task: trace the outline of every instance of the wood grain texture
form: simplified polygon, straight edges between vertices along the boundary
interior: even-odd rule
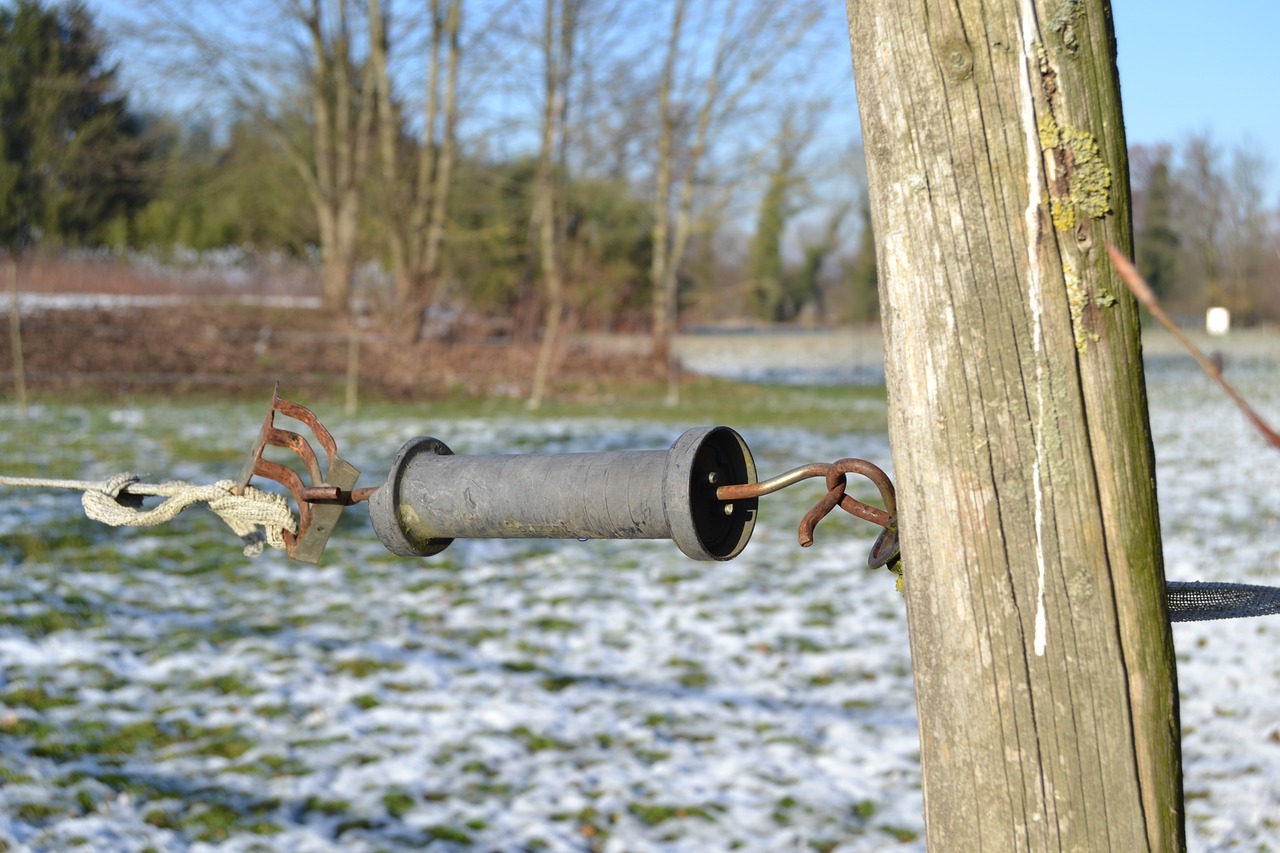
[[[1180,757],[1173,650],[1163,599],[1163,573],[1136,306],[1106,259],[1106,243],[1131,247],[1127,165],[1109,8],[1103,0],[848,0],[850,33],[877,241],[893,446],[924,771],[926,823],[931,848],[942,850],[1182,850]]]

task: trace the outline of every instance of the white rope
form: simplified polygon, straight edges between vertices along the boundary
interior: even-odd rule
[[[195,503],[206,503],[245,543],[244,552],[248,557],[262,554],[265,544],[283,551],[285,547],[282,530],[297,531],[297,523],[287,502],[282,496],[246,486],[240,496],[235,494],[233,481],[223,480],[211,485],[202,486],[176,481],[156,485],[140,483],[137,475],[121,473],[101,482],[34,478],[0,477],[0,485],[23,487],[71,489],[83,491],[82,504],[88,518],[112,526],[155,526],[173,520],[182,510]],[[152,509],[139,509],[121,504],[117,498],[125,491],[130,495],[164,497],[164,501]]]

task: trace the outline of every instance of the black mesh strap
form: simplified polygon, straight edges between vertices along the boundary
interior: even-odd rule
[[[1187,622],[1261,616],[1280,613],[1280,588],[1224,582],[1166,582],[1167,605],[1171,622]]]

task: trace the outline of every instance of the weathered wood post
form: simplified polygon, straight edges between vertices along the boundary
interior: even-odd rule
[[[1181,850],[1184,846],[1176,682],[1171,637],[1163,600],[1163,572],[1136,305],[1107,262],[1106,243],[1131,248],[1127,164],[1109,7],[1106,0],[846,0],[879,259],[894,466],[898,485],[908,616],[919,715],[928,843],[935,850]]]

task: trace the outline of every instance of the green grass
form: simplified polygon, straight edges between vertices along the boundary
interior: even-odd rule
[[[575,631],[579,628],[578,623],[573,621],[554,617],[542,617],[532,621],[529,625],[540,632],[555,633],[563,633]]]
[[[535,732],[523,725],[511,731],[512,736],[521,741],[529,751],[534,752],[553,750],[565,750],[570,749],[571,745],[558,740],[546,734]]]
[[[333,668],[335,673],[347,674],[359,678],[365,678],[376,673],[385,672],[397,672],[404,669],[404,663],[393,661],[381,661],[370,658],[356,658],[337,662]]]
[[[55,804],[30,802],[16,804],[13,811],[14,816],[19,820],[31,823],[41,823],[53,817],[67,813],[69,809],[65,806]]]
[[[670,820],[680,820],[694,818],[710,821],[716,820],[715,813],[722,809],[715,805],[679,805],[635,802],[628,805],[628,811],[647,826],[655,826]]]
[[[527,422],[578,417],[610,417],[688,425],[802,426],[818,432],[833,433],[886,429],[886,415],[883,408],[865,403],[883,403],[886,394],[882,387],[802,387],[748,383],[703,376],[686,376],[680,387],[680,404],[670,407],[665,404],[666,382],[630,381],[619,384],[577,385],[563,382],[553,385],[551,396],[537,412],[530,412],[522,399],[481,397],[460,389],[419,404],[380,400],[372,392],[363,392],[358,418],[402,416],[416,407],[429,412],[432,419],[515,418]],[[129,394],[128,403],[150,411],[205,406],[242,411],[245,424],[260,423],[270,400],[270,389],[237,393],[229,403],[227,389],[187,393],[180,402],[160,393]],[[105,418],[105,410],[122,403],[120,396],[89,391],[60,394],[33,393],[33,402],[54,407],[62,405],[88,406],[95,411],[87,427],[93,434],[106,435],[123,430]],[[287,397],[310,407],[333,432],[342,448],[343,384],[337,379],[331,388],[282,389]],[[55,470],[14,460],[5,473],[19,476],[79,477],[73,458]],[[218,449],[198,440],[183,448],[182,458],[209,463],[222,461]]]
[[[100,607],[96,607],[79,596],[69,596],[58,602],[48,602],[38,605],[34,603],[8,604],[4,622],[6,627],[19,631],[33,639],[45,637],[56,632],[67,630],[76,631],[102,626],[107,620]]]
[[[195,683],[193,687],[198,690],[212,690],[222,695],[245,696],[251,696],[259,693],[258,689],[245,681],[235,674],[226,674]]]
[[[559,692],[565,689],[581,680],[580,678],[570,675],[559,674],[549,676],[540,680],[539,684],[545,690],[549,692]]]
[[[313,772],[301,759],[294,757],[285,757],[272,753],[259,756],[255,761],[242,763],[229,768],[229,772],[239,773],[245,775],[263,778],[275,778],[285,776],[305,776]]]
[[[438,840],[452,842],[462,844],[472,844],[472,838],[468,833],[456,828],[442,825],[428,826],[425,831],[429,839],[433,841]]]
[[[879,404],[885,400],[884,388],[817,387],[813,388],[743,383],[708,377],[690,377],[681,386],[681,403],[671,407],[665,405],[665,386],[658,384],[632,384],[612,394],[575,395],[571,392],[563,398],[550,400],[536,413],[529,413],[520,400],[497,400],[457,397],[431,403],[433,416],[445,418],[494,417],[516,417],[527,420],[606,416],[632,420],[665,422],[690,425],[707,424],[746,425],[762,427],[803,425],[806,429],[830,433],[886,429],[887,415],[879,406],[854,405],[869,401]]]
[[[0,729],[3,734],[31,740],[28,751],[35,756],[61,762],[73,761],[88,756],[119,758],[141,753],[153,753],[188,745],[193,754],[232,758],[237,758],[253,747],[254,743],[233,726],[201,727],[183,720],[167,720],[147,719],[114,727],[101,720],[86,719],[67,720],[56,723],[40,718],[18,718],[6,721]]]
[[[384,806],[391,817],[399,819],[411,810],[414,804],[414,798],[405,792],[396,790],[383,794],[382,801]]]
[[[908,843],[917,840],[919,834],[915,831],[910,829],[888,825],[879,827],[880,831],[890,836],[900,843]]]
[[[307,799],[304,805],[304,810],[310,812],[316,812],[327,815],[333,816],[345,814],[350,810],[350,804],[345,800],[329,799],[313,796]]]
[[[58,693],[50,693],[41,682],[34,686],[16,688],[0,695],[0,702],[11,707],[24,707],[39,712],[43,712],[52,708],[72,706],[78,703],[74,697]]]
[[[195,810],[181,822],[181,826],[194,834],[197,839],[208,842],[216,842],[225,841],[233,835],[243,831],[259,835],[273,835],[283,830],[278,825],[263,818],[258,812],[270,810],[271,804],[264,804],[256,807],[247,814],[229,805],[221,803],[213,803],[202,809]]]

